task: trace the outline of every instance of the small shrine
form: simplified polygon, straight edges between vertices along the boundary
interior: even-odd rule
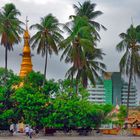
[[[125,124],[127,124],[129,128],[140,128],[140,111],[136,110],[130,110],[128,116],[129,117],[125,120]]]

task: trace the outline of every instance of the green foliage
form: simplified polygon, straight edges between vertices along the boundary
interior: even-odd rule
[[[112,110],[112,106],[110,105],[99,105],[90,103],[87,99],[88,95],[86,90],[82,87],[81,87],[79,91],[80,91],[78,95],[74,93],[76,92],[75,91],[73,87],[71,87],[70,80],[63,80],[65,81],[61,81],[59,93],[56,94],[55,98],[54,98],[50,100],[50,104],[48,104],[48,108],[50,111],[46,117],[42,118],[42,124],[46,127],[66,129],[71,129],[80,127],[81,128],[99,127],[100,125],[105,119],[108,113]]]
[[[44,77],[41,73],[32,71],[24,78],[22,82],[24,82],[23,86],[18,88],[11,97],[11,99],[15,104],[15,108],[16,106],[19,121],[23,119],[24,119],[25,123],[27,123],[33,126],[40,125],[38,126],[43,126],[42,122],[41,121],[44,116],[47,116],[49,109],[47,106],[51,97],[51,95],[58,91],[59,87],[59,85],[55,82],[52,80],[45,81],[45,82],[44,86],[42,86],[44,78]]]
[[[7,111],[6,109],[0,117],[1,120],[5,120],[6,119],[7,120],[11,118],[13,115],[14,117],[14,111],[12,109],[8,109]]]
[[[14,87],[14,85],[19,84],[20,80],[20,78],[18,76],[14,75],[14,73],[10,70],[7,71],[6,83],[2,82],[4,81],[3,79],[5,76],[5,70],[4,68],[0,68],[0,80],[1,78],[0,87],[0,120],[1,120],[0,124],[1,128],[4,126],[9,124],[11,120],[12,121],[17,121],[18,115],[16,112],[16,106],[15,108],[13,100],[11,100],[11,96],[12,96],[15,90]]]
[[[86,16],[88,18],[89,22],[92,26],[95,26],[93,27],[97,30],[95,33],[95,37],[96,35],[100,40],[100,37],[98,33],[99,32],[96,32],[100,30],[100,28],[103,28],[105,30],[107,29],[102,25],[95,21],[95,17],[96,18],[101,15],[104,14],[100,11],[95,11],[96,4],[91,2],[90,0],[88,0],[84,1],[83,3],[80,3],[79,1],[78,6],[74,4],[73,6],[76,14],[76,16]]]
[[[93,106],[92,110],[93,108],[92,113],[92,120],[94,123],[94,127],[98,128],[100,125],[105,123],[109,120],[107,116],[108,114],[109,113],[110,113],[113,107],[112,105],[104,104],[98,105],[100,104],[93,104]]]
[[[59,88],[59,84],[52,79],[53,80],[45,80],[45,82],[43,85],[44,79],[44,75],[39,72],[35,72],[33,71],[29,73],[28,73],[26,77],[25,77],[23,81],[24,81],[24,88],[27,88],[25,89],[29,88],[28,90],[33,93],[38,92],[45,94],[47,97],[57,92]]]
[[[59,89],[59,84],[53,80],[47,80],[44,85],[44,88],[43,86],[42,92],[48,96],[51,96],[53,94],[57,93],[57,92]]]
[[[127,116],[127,111],[126,106],[122,105],[121,104],[119,111],[119,113],[117,117],[118,117],[118,123],[122,126],[124,123],[125,119]]]
[[[83,101],[80,102],[80,101],[79,97],[75,96],[70,97],[70,96],[66,94],[63,94],[58,96],[53,100],[51,101],[52,107],[51,113],[45,118],[42,119],[43,122],[45,126],[49,127],[60,128],[69,128],[81,127],[85,127],[89,125],[88,120],[86,116],[87,115],[85,111],[88,111],[86,107],[88,104],[86,106],[86,102],[85,105]]]
[[[33,90],[29,88],[30,87],[26,88],[22,87],[22,88],[17,89],[12,98],[16,103],[18,105],[16,105],[18,110],[21,110],[20,115],[21,113],[21,118],[24,117],[25,123],[32,125],[32,126],[41,125],[40,122],[41,116],[42,118],[45,113],[47,100],[48,99],[46,99],[44,94],[38,92],[34,93],[35,92],[29,92]]]
[[[62,81],[59,81],[59,86],[58,95],[64,93],[65,95],[65,93],[69,95],[70,96],[77,94],[76,91],[76,81],[74,78],[72,82],[70,79],[66,79]],[[78,85],[78,92],[80,97],[82,98],[86,98],[86,100],[89,95],[88,91],[84,88],[82,84],[79,82]]]
[[[74,86],[77,80],[73,80],[73,84],[69,79],[63,81],[55,82],[52,80],[46,81],[44,86],[42,86],[43,79],[43,75],[37,72],[33,72],[29,73],[25,79],[23,79],[24,83],[22,87],[19,87],[15,89],[15,85],[21,82],[18,76],[14,75],[12,71],[8,71],[7,86],[0,86],[0,118],[3,122],[0,122],[1,126],[8,125],[11,121],[14,122],[24,120],[24,122],[33,126],[37,125],[43,127],[43,126],[47,127],[60,128],[62,129],[82,128],[99,127],[102,122],[104,121],[106,116],[110,110],[111,106],[105,105],[98,105],[90,103],[87,99],[88,95],[87,89],[83,88],[82,84],[79,84],[79,91],[77,95]],[[2,73],[0,68],[0,78],[3,77],[4,71]]]
[[[0,86],[3,87],[5,86],[5,88],[8,87],[10,88],[14,85],[18,84],[20,82],[20,78],[14,74],[12,70],[8,70],[7,72],[7,76],[6,79],[5,78],[5,69],[4,68],[0,68]],[[5,80],[6,80],[6,87],[5,84]]]
[[[113,123],[114,124],[118,124],[116,125],[123,126],[124,124],[124,122],[127,116],[127,107],[123,105],[121,105],[119,109],[119,112],[117,113],[115,112],[107,117],[111,118],[110,119],[109,121]]]
[[[101,108],[100,105],[94,105],[89,102],[86,100],[85,99],[81,100],[76,96],[74,97],[69,97],[68,95],[64,95],[63,93],[63,95],[56,98],[56,100],[52,101],[52,109],[50,114],[45,118],[42,119],[43,123],[46,127],[61,128],[65,129],[67,128],[69,129],[81,127],[79,128],[89,128],[93,127],[95,128],[99,127],[104,120],[105,120],[106,114],[104,110],[104,107]],[[108,112],[110,111],[109,109]]]
[[[38,91],[41,87],[42,87],[43,83],[44,76],[39,72],[35,72],[33,71],[29,73],[28,73],[26,77],[24,79],[24,85],[30,85],[32,87],[37,88]]]

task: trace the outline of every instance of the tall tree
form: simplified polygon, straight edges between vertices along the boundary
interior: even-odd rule
[[[23,32],[22,31],[21,25],[22,23],[17,17],[21,15],[19,11],[16,8],[14,4],[10,3],[9,3],[5,5],[0,12],[0,30],[1,42],[1,46],[2,44],[5,48],[5,71],[7,71],[7,63],[8,51],[14,50],[13,49],[13,45],[19,43],[20,39],[20,38],[19,34]]]
[[[97,57],[94,56],[96,51],[96,54],[99,53],[98,49],[94,46],[96,46],[96,42],[100,40],[100,36],[98,32],[101,28],[106,29],[104,26],[95,21],[95,18],[101,15],[103,13],[100,11],[95,11],[96,4],[92,3],[90,2],[92,1],[85,1],[83,4],[79,3],[79,5],[73,5],[75,11],[75,15],[70,15],[71,21],[67,23],[63,28],[67,30],[69,34],[69,35],[64,41],[64,51],[61,57],[62,60],[64,56],[66,56],[65,61],[66,63],[71,61],[72,65],[71,67],[66,74],[70,79],[70,76],[73,80],[73,76],[75,76],[78,86],[78,80],[82,80],[84,87],[87,87],[87,82],[89,78],[91,82],[95,84],[95,79],[99,77],[98,73],[99,71],[103,71],[105,70],[105,66],[102,62],[98,62],[96,61]],[[100,53],[100,57],[102,57],[103,53]]]
[[[31,46],[34,50],[35,47],[37,47],[37,53],[39,54],[41,53],[44,58],[44,56],[46,57],[45,60],[44,77],[45,79],[46,77],[47,62],[48,54],[51,55],[52,55],[52,51],[53,52],[56,54],[58,54],[58,46],[61,41],[63,38],[62,34],[61,36],[62,31],[59,26],[60,25],[58,21],[52,14],[49,14],[43,18],[41,18],[41,20],[40,24],[35,24],[30,27],[31,29],[33,28],[37,30],[37,31],[33,36],[30,41],[31,41]]]
[[[95,79],[100,77],[99,76],[96,70],[100,71],[98,70],[104,71],[105,65],[103,64],[104,63],[98,62],[94,59],[100,58],[101,61],[102,57],[103,54],[100,49],[95,48],[96,44],[95,42],[96,40],[93,35],[92,35],[95,31],[94,27],[90,24],[87,17],[86,16],[80,17],[82,16],[75,16],[69,27],[67,25],[63,27],[68,31],[69,35],[62,43],[62,49],[64,49],[63,54],[62,52],[61,61],[65,56],[65,61],[66,63],[70,63],[73,65],[72,66],[68,71],[66,74],[67,77],[73,79],[73,77],[75,77],[77,82],[76,83],[76,91],[77,93],[79,79],[80,81],[81,79],[84,86],[85,87],[87,87],[87,82],[89,78],[91,82],[95,84]]]
[[[132,24],[129,29],[125,32],[127,33],[122,33],[119,35],[122,40],[121,41],[116,47],[117,51],[120,52],[125,51],[125,52],[122,57],[119,64],[120,65],[120,69],[121,73],[122,73],[126,74],[129,78],[128,86],[128,90],[127,105],[127,116],[128,114],[129,106],[130,90],[131,88],[132,80],[136,79],[136,76],[140,77],[140,57],[139,53],[140,49],[140,25],[136,27],[135,28]]]

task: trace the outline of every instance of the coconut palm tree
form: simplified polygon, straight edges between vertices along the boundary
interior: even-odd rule
[[[13,45],[19,43],[20,39],[20,38],[19,34],[22,33],[22,29],[21,26],[22,22],[16,17],[20,16],[20,12],[16,9],[15,5],[11,3],[9,3],[5,5],[0,12],[0,30],[1,42],[1,46],[2,44],[5,48],[5,72],[7,71],[7,67],[8,51],[14,50],[13,49]]]
[[[67,77],[73,79],[76,75],[76,93],[78,88],[78,83],[81,76],[83,79],[83,84],[86,88],[87,84],[87,79],[90,79],[94,84],[94,72],[92,72],[93,68],[96,62],[93,65],[93,61],[95,57],[95,52],[97,53],[95,48],[96,44],[94,41],[95,39],[92,35],[92,34],[95,30],[89,23],[87,17],[75,16],[71,26],[68,29],[68,26],[64,26],[67,30],[69,34],[69,36],[60,44],[62,44],[61,49],[63,49],[64,50],[61,57],[61,61],[65,56],[65,62],[67,63],[71,63],[72,65],[72,66],[68,71],[66,74]],[[94,71],[98,69],[94,68]]]
[[[42,54],[43,58],[45,55],[45,60],[44,77],[44,81],[46,77],[47,62],[48,54],[51,55],[52,55],[53,51],[56,54],[58,54],[58,46],[61,41],[63,38],[62,34],[61,36],[62,31],[59,26],[60,25],[58,21],[52,14],[49,14],[43,18],[41,18],[41,21],[39,25],[38,23],[31,26],[30,29],[34,28],[34,29],[38,30],[37,31],[32,37],[30,41],[31,42],[31,46],[33,49],[37,47],[37,54]]]
[[[99,11],[95,11],[96,4],[91,2],[92,1],[88,0],[86,1],[85,2],[81,4],[80,1],[78,4],[80,5],[76,5],[74,4],[73,6],[77,17],[78,16],[85,16],[87,17],[90,24],[95,28],[96,32],[94,32],[94,34],[97,38],[99,40],[100,38],[100,34],[99,36],[98,30],[99,32],[101,28],[105,30],[107,29],[101,24],[95,21],[95,19],[99,16],[103,14],[103,12]],[[70,16],[70,17],[74,17],[72,16],[74,15]]]
[[[97,48],[95,48],[97,39],[99,42],[100,38],[98,31],[99,31],[101,26],[103,29],[107,29],[104,26],[94,21],[95,18],[102,14],[102,12],[100,11],[95,11],[95,8],[96,4],[92,3],[89,1],[85,1],[83,4],[79,3],[79,6],[75,5],[73,6],[75,10],[75,15],[71,15],[70,18],[72,19],[71,21],[66,23],[64,27],[65,28],[69,35],[63,42],[65,44],[63,48],[64,50],[61,57],[61,61],[65,56],[65,62],[67,63],[71,63],[72,65],[71,67],[66,74],[66,76],[73,79],[74,76],[76,76],[77,86],[79,80],[82,79],[83,84],[86,88],[88,79],[90,79],[91,82],[95,84],[95,78],[99,77],[97,73],[93,72],[93,66],[95,71],[98,69],[94,68],[100,65],[100,67],[98,70],[104,71],[105,65],[99,61],[98,65],[95,61],[96,58],[94,56]]]
[[[128,116],[129,103],[130,93],[130,89],[132,82],[136,77],[136,76],[140,77],[140,57],[139,53],[140,49],[140,25],[136,27],[135,28],[132,24],[129,29],[125,32],[127,33],[122,33],[119,35],[122,40],[121,41],[116,47],[117,51],[120,52],[125,51],[125,52],[122,57],[119,64],[120,68],[120,72],[125,74],[129,77],[128,88],[127,105],[127,114]]]

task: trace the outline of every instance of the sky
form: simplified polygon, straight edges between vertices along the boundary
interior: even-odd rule
[[[133,22],[134,26],[140,24],[140,10],[139,6],[140,4],[140,0],[91,0],[92,2],[97,4],[96,9],[94,10],[99,10],[103,12],[103,15],[102,15],[94,20],[104,25],[107,29],[107,31],[102,30],[100,31],[101,41],[96,45],[100,48],[102,48],[104,53],[106,54],[103,61],[106,65],[107,67],[107,71],[119,71],[119,67],[118,65],[122,54],[117,53],[115,47],[120,41],[119,34],[126,31],[130,26]],[[68,21],[69,19],[69,15],[70,15],[74,14],[73,5],[74,4],[78,4],[78,2],[84,3],[84,0],[0,0],[0,9],[5,4],[10,2],[14,3],[16,7],[21,13],[22,14],[20,18],[24,23],[27,15],[28,17],[29,23],[29,26],[33,24],[38,23],[40,22],[40,18],[50,13],[57,17],[60,23],[64,23]],[[59,56],[53,55],[48,59],[47,78],[50,79],[63,79],[70,65],[66,64],[62,61],[61,63],[60,60],[60,53]],[[8,56],[8,68],[14,70],[14,72],[18,74],[20,70],[20,65],[22,60],[20,55],[18,54],[22,53],[23,46],[23,42],[22,42],[15,46],[14,47],[14,51],[9,53]],[[33,69],[36,71],[41,71],[43,74],[44,68],[44,62],[45,58],[43,58],[39,55],[36,54],[36,50],[32,51],[34,55],[32,58],[33,65]],[[4,67],[4,46],[0,47],[0,67]],[[32,36],[33,35],[35,31],[30,31],[30,35]],[[137,84],[137,87],[140,83],[139,79],[136,84]],[[139,91],[140,91],[139,87],[138,90]]]

